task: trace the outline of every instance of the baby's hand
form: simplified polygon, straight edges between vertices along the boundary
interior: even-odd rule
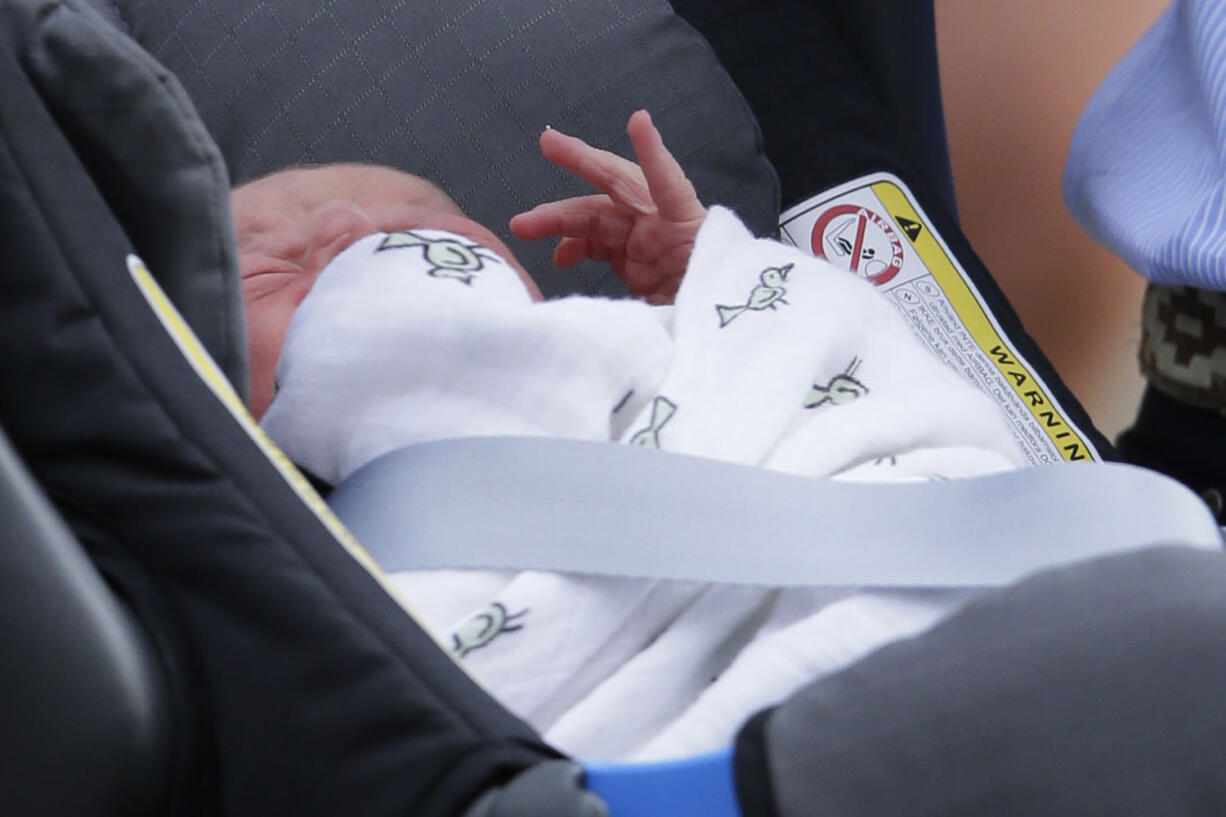
[[[700,225],[706,213],[686,175],[665,145],[646,111],[640,110],[631,115],[626,129],[640,164],[592,147],[579,139],[549,128],[540,136],[541,151],[551,162],[574,173],[604,193],[545,203],[512,218],[509,226],[516,236],[529,240],[562,235],[553,255],[556,267],[571,267],[586,259],[608,261],[632,294],[653,303],[671,303],[682,279]]]

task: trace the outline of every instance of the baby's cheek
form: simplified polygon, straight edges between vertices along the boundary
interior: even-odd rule
[[[246,316],[249,353],[249,377],[250,393],[249,408],[257,419],[266,411],[275,390],[276,369],[289,325],[296,307],[308,289],[284,286],[270,291],[262,291],[260,286],[245,287]]]

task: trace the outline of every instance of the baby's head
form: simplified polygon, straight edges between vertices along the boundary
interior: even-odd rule
[[[353,164],[330,164],[298,167],[273,173],[235,188],[231,195],[231,208],[236,230],[250,353],[250,409],[260,418],[272,400],[277,362],[293,312],[312,287],[318,274],[333,258],[357,240],[371,233],[420,228],[435,228],[463,235],[503,257],[519,272],[532,297],[540,299],[540,291],[507,247],[488,228],[468,218],[448,195],[425,179],[384,166]]]

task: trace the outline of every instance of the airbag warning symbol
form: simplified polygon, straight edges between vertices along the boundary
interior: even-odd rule
[[[829,208],[820,215],[814,225],[811,236],[811,249],[814,254],[856,274],[879,286],[888,282],[898,274],[903,264],[903,245],[900,237],[888,221],[873,211],[853,204],[840,204]]]

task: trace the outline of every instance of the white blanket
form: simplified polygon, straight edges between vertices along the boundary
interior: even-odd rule
[[[574,297],[546,303],[533,303],[515,271],[497,256],[454,234],[433,230],[368,235],[338,255],[324,271],[293,316],[278,366],[276,395],[261,424],[295,462],[333,485],[379,454],[411,443],[468,435],[553,435],[585,439],[609,440],[611,412],[629,392],[646,396],[667,367],[670,339],[650,307],[636,302]]]
[[[632,302],[577,297],[531,304],[508,265],[470,242],[435,231],[371,235],[330,264],[294,318],[278,372],[279,390],[263,424],[293,460],[335,483],[384,450],[431,439],[472,434],[548,434],[652,446],[811,476],[869,480],[944,479],[998,472],[1023,461],[994,403],[930,355],[871,284],[778,242],[754,239],[730,212],[714,207],[703,226],[672,313]],[[586,757],[661,758],[725,745],[749,714],[890,640],[919,631],[953,608],[966,594],[917,589],[861,594],[850,588],[785,591],[545,574],[452,571],[394,576],[403,593],[462,662],[492,693],[564,750]]]

